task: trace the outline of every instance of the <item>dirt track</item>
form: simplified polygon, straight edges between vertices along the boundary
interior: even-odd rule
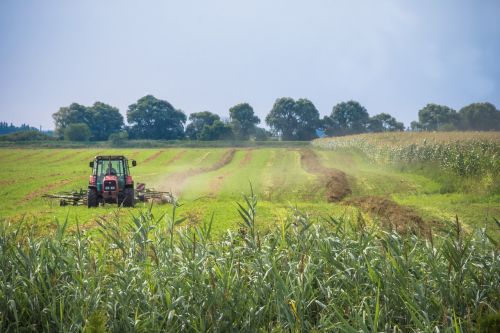
[[[351,194],[351,190],[345,173],[339,170],[325,167],[322,165],[314,151],[308,149],[300,150],[301,162],[302,167],[308,172],[317,175],[326,188],[326,196],[328,202],[337,202],[342,200],[347,195]]]
[[[157,152],[145,159],[142,163],[147,163],[153,161],[159,157],[159,156],[165,152],[164,150],[161,150]]]
[[[168,165],[174,163],[181,158],[182,158],[182,156],[186,154],[187,151],[186,150],[182,150],[170,159],[164,164]]]
[[[380,221],[384,227],[395,230],[400,233],[408,233],[427,234],[428,228],[422,218],[412,209],[408,207],[402,206],[391,200],[385,198],[368,196],[370,197],[360,197],[347,200],[345,204],[359,207],[370,214],[376,216]]]
[[[166,190],[171,191],[176,195],[179,195],[181,191],[185,181],[190,177],[200,174],[218,170],[228,164],[232,161],[236,152],[236,149],[231,149],[226,151],[219,160],[210,166],[206,167],[193,168],[173,174],[170,176],[161,188]]]

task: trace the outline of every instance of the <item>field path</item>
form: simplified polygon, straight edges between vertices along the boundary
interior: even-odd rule
[[[182,150],[175,155],[166,162],[165,165],[168,165],[172,164],[176,162],[180,159],[186,154],[187,150]]]
[[[301,164],[304,170],[308,172],[316,175],[319,177],[321,184],[324,184],[326,191],[326,197],[328,202],[335,202],[340,201],[347,195],[351,194],[351,190],[345,173],[337,169],[329,168],[322,165],[318,157],[314,151],[310,149],[300,149],[301,160]]]
[[[221,168],[230,163],[233,159],[237,149],[229,149],[224,153],[220,159],[213,164],[209,166],[204,166],[195,168],[191,168],[187,170],[177,172],[171,175],[164,181],[160,184],[159,189],[169,191],[171,191],[174,195],[179,196],[184,186],[184,184],[188,178],[195,176],[199,174],[204,173],[215,171]]]
[[[145,159],[142,163],[147,163],[153,161],[159,157],[159,156],[165,152],[165,150],[161,150],[157,152]]]

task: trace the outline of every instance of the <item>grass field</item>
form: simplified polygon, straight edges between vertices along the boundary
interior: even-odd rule
[[[500,195],[496,177],[493,182],[490,177],[458,177],[445,170],[424,164],[400,165],[375,163],[363,152],[356,149],[315,149],[311,147],[271,148],[180,148],[156,149],[0,149],[0,160],[2,164],[0,194],[2,198],[0,215],[13,221],[21,219],[36,219],[42,230],[55,228],[54,218],[61,220],[68,216],[71,224],[79,223],[84,228],[94,228],[96,220],[117,214],[115,205],[108,205],[95,210],[82,207],[59,207],[58,202],[40,198],[42,194],[75,189],[86,188],[90,171],[88,164],[96,154],[123,154],[138,161],[138,166],[132,170],[136,182],[142,182],[152,187],[173,192],[183,206],[180,210],[190,225],[198,224],[214,214],[216,219],[215,233],[237,228],[238,215],[235,208],[243,192],[248,192],[250,182],[260,200],[258,227],[265,230],[285,219],[290,207],[295,207],[309,214],[314,219],[338,215],[354,216],[360,213],[369,221],[385,218],[373,213],[373,208],[352,199],[371,197],[388,199],[420,215],[426,224],[438,227],[454,221],[456,215],[467,226],[488,226],[496,236],[494,218],[500,218]],[[327,177],[331,169],[344,173],[348,184],[332,184],[349,188],[340,200],[328,200]],[[118,214],[127,215],[146,205],[140,202],[135,210],[123,209]],[[154,205],[153,211],[160,215],[165,207]],[[397,216],[384,216],[397,221]]]
[[[496,332],[500,324],[498,291],[500,284],[499,245],[500,189],[496,155],[498,148],[497,134],[461,133],[449,138],[401,133],[382,136],[359,136],[315,141],[311,146],[122,149],[94,148],[52,149],[0,148],[0,206],[0,331],[83,331],[87,332],[160,331],[389,331],[398,332],[475,331]],[[181,205],[138,203],[135,208],[119,208],[112,204],[92,209],[80,206],[59,207],[58,202],[41,198],[46,193],[86,188],[90,169],[87,164],[97,154],[123,154],[139,163],[132,170],[135,180],[156,188],[173,192]]]

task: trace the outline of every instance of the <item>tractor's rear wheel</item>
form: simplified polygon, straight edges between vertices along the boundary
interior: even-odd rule
[[[127,188],[124,191],[123,207],[134,207],[135,201],[135,196],[134,189],[132,188]]]
[[[90,188],[89,190],[88,188],[87,198],[87,202],[88,208],[95,207],[99,206],[98,205],[97,189]]]

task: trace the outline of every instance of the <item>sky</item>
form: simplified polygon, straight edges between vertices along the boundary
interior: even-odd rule
[[[0,5],[0,120],[50,129],[54,127],[51,115],[61,107],[76,102],[87,106],[99,101],[118,107],[125,118],[128,106],[147,94],[166,100],[187,114],[207,110],[227,119],[230,106],[247,101],[263,121],[278,97],[307,98],[313,102],[322,116],[329,114],[336,103],[351,100],[359,101],[371,115],[388,112],[407,125],[418,118],[418,111],[428,103],[445,104],[457,110],[470,103],[488,101],[500,108],[500,0],[421,0],[417,1],[375,0],[289,0],[133,1],[115,0],[57,1],[1,0]]]

